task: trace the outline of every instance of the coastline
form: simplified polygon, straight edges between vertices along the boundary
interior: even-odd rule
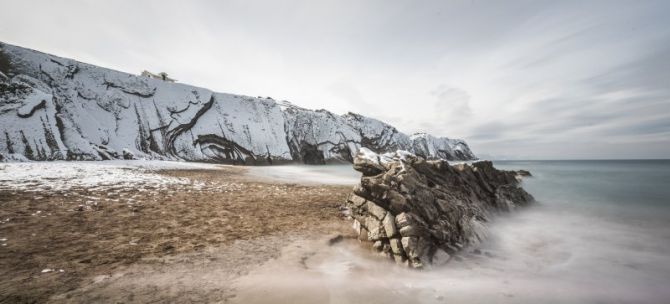
[[[282,248],[291,243],[318,241],[325,244],[331,236],[351,233],[349,225],[341,216],[340,207],[352,187],[341,185],[309,185],[283,182],[251,176],[244,167],[194,164],[159,164],[143,168],[104,162],[100,164],[57,163],[46,166],[98,166],[121,167],[115,180],[102,180],[100,184],[77,184],[83,176],[66,177],[71,171],[41,182],[28,175],[22,187],[19,179],[1,175],[18,165],[6,164],[0,172],[0,232],[6,244],[0,250],[0,288],[3,292],[2,301],[17,302],[85,302],[210,301],[219,301],[233,296],[230,282],[255,267],[279,256]],[[114,181],[121,183],[133,178],[134,187],[116,186]],[[44,163],[18,164],[23,168]],[[51,190],[40,188],[39,184],[46,184]],[[77,169],[87,175],[85,167]],[[148,174],[142,178],[135,175]],[[114,175],[105,171],[105,176]]]
[[[665,284],[670,278],[667,220],[670,210],[667,203],[668,162],[623,163],[566,163],[536,162],[495,162],[498,169],[531,171],[533,177],[523,178],[523,185],[539,202],[523,211],[497,217],[490,223],[490,234],[481,247],[463,251],[445,266],[425,271],[416,271],[396,266],[353,238],[350,222],[343,220],[339,209],[352,186],[301,184],[305,181],[324,182],[303,170],[321,172],[323,167],[284,167],[275,177],[260,181],[245,167],[190,163],[148,162],[133,168],[130,163],[100,162],[10,163],[0,165],[0,245],[0,278],[1,302],[154,302],[297,303],[331,302],[426,303],[598,303],[603,302],[658,303],[670,297]],[[329,242],[336,235],[344,236],[338,243]],[[81,204],[85,211],[74,211]]]

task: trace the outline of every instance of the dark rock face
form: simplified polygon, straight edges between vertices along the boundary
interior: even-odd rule
[[[479,243],[486,235],[486,224],[494,213],[511,211],[518,206],[524,206],[534,201],[533,197],[520,187],[516,172],[496,170],[489,160],[470,164],[449,165],[445,160],[427,161],[408,152],[400,151],[380,155],[366,149],[361,149],[354,159],[354,169],[362,173],[361,183],[355,187],[346,204],[360,240],[372,242],[374,248],[398,262],[414,268],[420,268],[449,261],[451,255],[464,247]]]
[[[529,177],[533,175],[529,172],[530,171],[525,170],[517,170],[517,175],[521,176],[522,177]]]

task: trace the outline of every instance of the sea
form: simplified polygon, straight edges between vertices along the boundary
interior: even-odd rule
[[[492,237],[484,246],[494,254],[504,258],[484,262],[481,266],[493,272],[488,280],[506,282],[498,287],[508,286],[512,298],[505,302],[540,303],[670,303],[670,160],[562,160],[558,161],[494,161],[494,167],[507,170],[527,169],[534,176],[524,179],[522,186],[537,199],[536,205],[496,221],[491,227]]]
[[[413,271],[390,266],[376,257],[362,252],[359,246],[343,246],[336,248],[313,269],[319,273],[317,280],[310,275],[302,283],[328,295],[331,302],[404,303],[670,303],[670,160],[562,160],[558,161],[493,161],[496,168],[508,170],[529,170],[533,176],[523,179],[522,185],[538,201],[533,205],[496,218],[490,225],[489,236],[477,251],[466,252],[443,267],[425,271]],[[313,167],[300,166],[286,167],[277,175],[292,180],[300,180],[301,176],[313,181],[331,181],[344,184],[354,184],[361,176],[348,166]]]

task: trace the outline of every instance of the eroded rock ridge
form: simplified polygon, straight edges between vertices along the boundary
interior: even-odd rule
[[[487,223],[495,213],[511,211],[519,206],[525,206],[533,201],[533,197],[519,186],[520,178],[517,172],[496,170],[490,161],[451,165],[445,160],[426,160],[406,151],[378,154],[362,147],[353,160],[354,169],[362,173],[361,182],[355,187],[346,204],[359,240],[371,243],[376,250],[400,263],[416,269],[432,265],[445,263],[456,253],[465,247],[478,244],[487,236]]]

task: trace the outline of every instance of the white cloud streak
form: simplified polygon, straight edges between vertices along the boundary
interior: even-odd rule
[[[444,136],[465,138],[478,153],[540,159],[567,158],[670,158],[670,51],[670,3],[662,1],[357,1],[293,1],[4,1],[0,15],[0,37],[3,41],[132,73],[145,69],[167,72],[180,81],[225,92],[269,96],[312,108],[325,108],[338,113],[352,111],[386,120],[406,132],[424,131]]]

